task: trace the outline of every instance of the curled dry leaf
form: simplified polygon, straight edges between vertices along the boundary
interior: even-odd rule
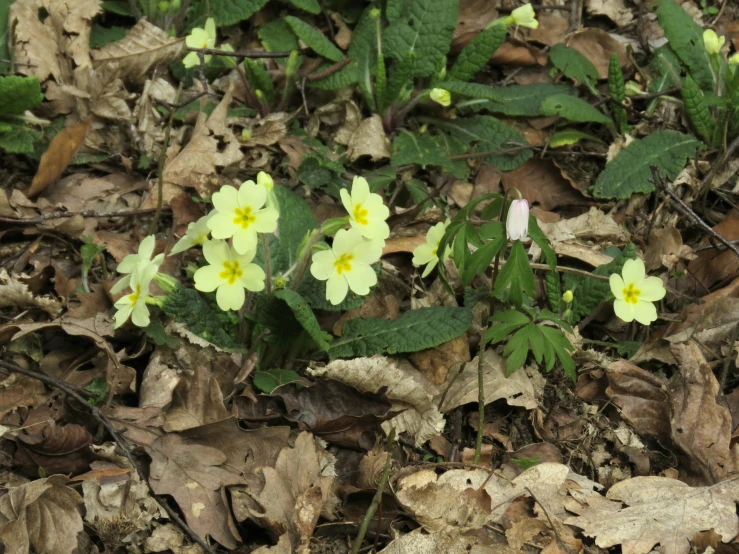
[[[173,392],[172,408],[165,414],[166,422],[162,429],[168,432],[180,431],[220,421],[228,418],[229,413],[224,404],[222,391],[218,382],[210,369],[201,364],[195,364],[191,372],[182,375]]]
[[[580,501],[569,500],[566,505],[567,509],[579,515],[565,520],[566,524],[582,528],[585,535],[594,537],[598,547],[605,548],[621,544],[623,554],[647,554],[659,543],[664,554],[688,554],[691,549],[690,539],[698,532],[712,529],[719,534],[724,542],[728,542],[739,533],[739,520],[736,515],[736,503],[739,499],[739,483],[736,479],[720,482],[711,486],[693,488],[679,480],[662,477],[635,477],[615,484],[604,497],[594,495]]]
[[[563,177],[561,171],[551,161],[535,158],[528,161],[515,170],[503,173],[502,178],[503,186],[506,191],[513,187],[518,188],[523,196],[532,204],[538,205],[544,210],[549,211],[561,206],[571,206],[587,204],[588,200],[578,191],[574,189],[569,181]]]
[[[16,463],[20,464],[27,475],[37,476],[40,468],[50,474],[77,474],[89,469],[90,455],[89,446],[92,442],[92,435],[83,427],[73,423],[58,425],[52,420],[41,426],[36,425],[17,435],[16,443],[18,448],[15,458]]]
[[[444,533],[440,532],[428,534],[422,529],[418,529],[394,540],[378,554],[417,554],[434,553],[455,554],[479,554],[485,552],[494,552],[498,554],[516,554],[517,551],[503,544],[497,544],[491,547],[491,540],[483,534],[477,533],[461,534],[457,532]]]
[[[631,66],[626,50],[625,44],[617,40],[605,31],[597,28],[587,28],[573,34],[566,42],[567,46],[573,48],[578,51],[591,61],[596,68],[600,79],[607,79],[608,75],[608,68],[611,56],[615,52],[619,59],[621,66],[628,69]]]
[[[38,194],[61,176],[84,141],[90,128],[91,118],[84,121],[68,125],[53,138],[40,160],[38,169],[34,177],[30,188],[27,194],[29,198]]]
[[[68,479],[61,475],[55,475],[48,478],[40,479],[8,490],[0,499],[0,536],[8,553],[41,552],[48,554],[72,554],[78,546],[77,534],[83,531],[83,522],[78,507],[83,501],[77,492],[66,486]]]
[[[25,284],[21,282],[17,276],[9,274],[6,269],[0,269],[0,306],[6,307],[33,308],[38,308],[50,314],[51,316],[56,317],[61,313],[63,306],[61,302],[49,296],[34,296]]]
[[[390,158],[391,153],[390,142],[386,135],[380,116],[376,114],[361,122],[352,135],[347,146],[347,155],[349,160],[353,161],[362,156],[369,156],[374,161]]]
[[[361,391],[377,393],[384,389],[386,397],[393,403],[392,410],[401,412],[396,416],[382,425],[387,432],[394,427],[398,434],[405,431],[414,437],[416,444],[422,444],[432,437],[441,433],[444,428],[444,419],[433,400],[440,392],[435,385],[407,362],[379,356],[368,358],[358,358],[347,360],[333,360],[324,367],[309,368],[308,372],[315,376],[321,376],[348,384]]]

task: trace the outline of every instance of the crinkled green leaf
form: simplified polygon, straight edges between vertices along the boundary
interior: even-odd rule
[[[341,176],[344,167],[338,164],[341,169],[340,171],[336,171],[336,162],[332,162],[321,156],[311,155],[306,155],[303,161],[297,171],[297,175],[298,180],[313,189],[324,187],[332,188],[337,190],[343,187],[344,182]]]
[[[457,22],[458,8],[458,0],[408,0],[408,17],[395,20],[385,31],[383,37],[383,50],[386,55],[398,61],[412,59],[412,74],[419,77],[430,76],[437,70],[440,62],[448,52]]]
[[[393,320],[374,318],[362,319],[358,318],[347,321],[343,326],[342,337],[334,342],[329,352],[330,357],[335,358],[363,356],[371,356],[377,354],[392,354],[414,352],[434,347],[454,339],[466,332],[472,322],[472,309],[455,307],[434,307],[407,311],[397,319]]]
[[[387,0],[386,5],[386,13],[385,13],[387,20],[391,23],[398,21],[402,17],[406,16],[408,12],[409,3],[405,0]]]
[[[287,187],[275,185],[274,189],[279,203],[280,214],[278,225],[280,259],[286,264],[280,268],[272,267],[272,271],[285,271],[297,261],[297,250],[306,234],[317,227],[317,221],[306,202]]]
[[[209,15],[214,18],[219,27],[224,26],[232,25],[248,19],[267,4],[268,0],[209,0],[207,4],[209,8]]]
[[[400,95],[403,90],[413,86],[413,64],[414,60],[411,56],[393,65],[389,72],[389,78],[387,81],[385,90],[383,95],[378,98],[381,109],[389,107]]]
[[[611,294],[609,282],[573,274],[565,274],[563,280],[563,289],[573,291],[573,301],[570,306],[573,316],[573,321],[577,321],[594,312],[602,302],[606,300]],[[636,250],[634,244],[628,244],[621,253],[610,262],[596,268],[592,273],[603,276],[608,276],[613,273],[620,273],[627,259],[636,259]]]
[[[32,154],[37,143],[43,138],[43,134],[35,129],[25,125],[8,124],[9,130],[0,133],[0,147],[8,152],[15,153]]]
[[[470,170],[467,160],[463,159],[453,160],[452,157],[461,155],[467,153],[467,145],[453,136],[444,133],[440,133],[432,137],[437,146],[442,152],[446,162],[444,169],[448,171],[453,175],[459,179],[465,179],[468,177]]]
[[[540,111],[542,115],[553,116],[559,116],[572,121],[581,122],[593,122],[602,123],[608,125],[613,125],[612,120],[586,101],[580,98],[574,96],[559,94],[544,99],[541,104]]]
[[[315,310],[329,311],[336,312],[346,311],[358,308],[363,304],[365,298],[349,291],[346,297],[340,304],[336,305],[331,304],[326,297],[326,282],[317,280],[307,271],[298,289],[299,293],[311,306]]]
[[[598,94],[595,84],[598,80],[598,72],[594,65],[582,54],[578,51],[561,43],[557,43],[550,49],[549,56],[552,64],[567,77],[574,80],[579,85],[586,85],[593,94]]]
[[[710,56],[705,48],[703,40],[703,30],[683,8],[672,0],[656,0],[653,4],[657,9],[657,17],[671,48],[683,64],[687,67],[690,74],[703,91],[712,92],[715,87],[715,79],[711,66]]]
[[[548,300],[552,310],[559,310],[562,296],[561,283],[559,273],[555,271],[548,271],[545,275],[545,286]]]
[[[454,137],[466,144],[472,145],[471,152],[484,152],[508,150],[520,146],[524,146],[528,144],[521,134],[494,117],[478,115],[473,117],[450,120],[432,120],[436,126],[448,132]],[[512,171],[529,159],[534,154],[529,148],[509,153],[492,153],[480,158],[504,171]]]
[[[274,291],[274,296],[279,299],[284,301],[292,311],[296,319],[311,338],[321,350],[326,351],[330,348],[330,336],[322,330],[313,312],[308,304],[299,293],[288,289],[283,289]]]
[[[171,349],[177,348],[179,344],[179,340],[177,338],[167,335],[164,327],[160,321],[152,320],[148,326],[143,328],[142,329],[147,336],[153,340],[156,345],[161,346],[166,346]]]
[[[464,100],[456,104],[461,113],[486,110],[491,112],[514,116],[535,117],[541,115],[540,110],[541,103],[550,96],[564,94],[576,94],[575,89],[568,85],[554,84],[509,85],[507,86],[493,87],[475,83],[444,81],[435,85],[440,88],[444,88],[450,92],[469,97],[475,100]]]
[[[208,302],[196,290],[179,286],[169,293],[163,307],[165,314],[186,326],[188,330],[206,340],[222,348],[234,348],[238,346],[235,340],[237,325],[227,314]]]
[[[618,55],[614,52],[611,56],[609,63],[608,78],[609,95],[615,100],[623,103],[626,97],[625,92],[625,82]],[[611,109],[620,134],[626,132],[628,126],[626,109],[624,107],[611,103]]]
[[[674,179],[685,166],[687,159],[695,157],[697,149],[702,147],[702,143],[693,136],[669,130],[661,130],[641,139],[636,139],[607,164],[604,171],[600,173],[593,188],[593,193],[595,197],[625,199],[636,193],[651,193],[655,187],[650,181],[652,174],[651,166],[655,165],[670,179]]]
[[[443,167],[451,167],[451,163],[447,158],[445,153],[430,134],[421,134],[404,131],[398,133],[393,142],[393,150],[391,162],[393,166],[400,166],[408,164],[417,164],[424,168],[428,165],[433,165]]]
[[[27,110],[31,110],[43,101],[44,97],[42,93],[38,77],[5,76],[0,76],[0,113],[13,114],[22,114]]]
[[[124,27],[117,26],[111,27],[105,27],[96,23],[94,23],[91,29],[90,36],[90,47],[94,48],[98,48],[122,39],[126,36],[128,30]]]
[[[313,14],[317,14],[321,13],[321,7],[318,0],[290,0],[291,3],[298,8]]]
[[[449,72],[449,78],[464,81],[468,81],[474,77],[482,68],[486,66],[494,52],[502,45],[505,40],[507,33],[507,25],[501,21],[493,23],[477,35],[460,53],[455,63]]]
[[[681,71],[679,58],[669,46],[668,43],[655,50],[655,51],[647,67],[648,72],[652,78],[649,83],[648,88],[649,92],[661,92],[667,89],[681,85],[680,75]]]
[[[710,144],[711,136],[716,126],[716,121],[710,112],[703,91],[689,74],[685,79],[681,92],[685,110],[692,125],[697,134]]]
[[[291,51],[300,49],[297,38],[287,23],[281,19],[275,19],[264,25],[258,29],[258,35],[265,50],[272,52]],[[285,60],[285,57],[280,60]]]
[[[273,83],[261,60],[254,60],[247,58],[244,61],[244,68],[246,77],[251,86],[256,90],[259,90],[263,93],[269,104],[273,104],[275,97],[275,92]]]
[[[338,62],[342,60],[344,56],[340,50],[327,38],[318,30],[302,20],[293,16],[285,16],[285,21],[290,27],[294,33],[314,51],[325,58],[334,62]]]
[[[254,386],[266,393],[270,394],[276,389],[281,386],[301,379],[301,376],[296,372],[292,370],[278,369],[271,369],[266,371],[256,371],[252,379]]]
[[[585,140],[603,144],[603,141],[599,138],[587,133],[573,129],[568,129],[556,132],[552,136],[549,142],[549,146],[553,148],[575,144],[581,140]]]

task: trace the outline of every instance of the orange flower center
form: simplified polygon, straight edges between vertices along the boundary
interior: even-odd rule
[[[340,276],[344,271],[351,271],[352,267],[350,263],[354,256],[351,254],[342,254],[334,263],[337,272]]]
[[[242,210],[241,208],[237,208],[234,210],[235,216],[233,222],[234,224],[239,225],[244,229],[247,229],[252,223],[256,221],[256,217],[252,212],[252,207],[247,207]]]
[[[635,288],[633,282],[627,286],[627,287],[623,289],[624,300],[628,303],[637,304],[641,291]]]
[[[361,225],[367,225],[368,223],[367,214],[368,216],[368,209],[363,209],[361,204],[355,204],[353,212],[353,217],[355,221]]]
[[[239,278],[243,275],[243,272],[238,261],[230,262],[225,260],[223,263],[224,270],[219,274],[219,277],[227,281],[230,286]]]

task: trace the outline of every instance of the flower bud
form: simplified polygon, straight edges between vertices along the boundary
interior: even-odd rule
[[[527,238],[529,219],[529,205],[527,199],[517,199],[512,201],[508,211],[506,222],[506,234],[508,239],[513,240],[523,240]]]
[[[510,23],[517,25],[534,29],[538,28],[539,24],[536,18],[534,10],[530,3],[524,5],[514,9],[508,19]]]
[[[719,53],[725,42],[726,38],[723,36],[719,37],[715,31],[708,29],[703,34],[704,45],[708,53],[712,55],[719,54]]]
[[[251,139],[252,133],[251,129],[243,128],[241,134],[241,141],[243,142],[247,142]]]
[[[296,71],[298,67],[299,52],[297,50],[293,50],[290,54],[286,63],[285,68],[285,73],[287,77],[291,77]]]
[[[286,288],[289,281],[289,279],[281,275],[273,277],[273,285],[275,289],[284,289]]]
[[[435,88],[431,90],[430,96],[431,100],[435,101],[445,107],[448,107],[451,103],[451,96],[450,92],[444,89],[439,88]]]
[[[573,300],[574,296],[572,291],[568,290],[562,295],[562,299],[566,304],[570,304]]]
[[[264,171],[260,171],[257,175],[257,179],[256,181],[258,185],[264,185],[268,192],[272,190],[274,186],[274,182],[272,177]]]

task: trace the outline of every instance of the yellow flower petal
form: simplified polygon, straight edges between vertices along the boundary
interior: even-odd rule
[[[666,290],[662,281],[659,277],[649,277],[640,283],[639,288],[641,292],[640,299],[651,302],[655,302],[660,300],[666,296]]]
[[[623,299],[625,286],[623,278],[617,274],[611,274],[609,278],[609,282],[611,291],[616,299]]]

